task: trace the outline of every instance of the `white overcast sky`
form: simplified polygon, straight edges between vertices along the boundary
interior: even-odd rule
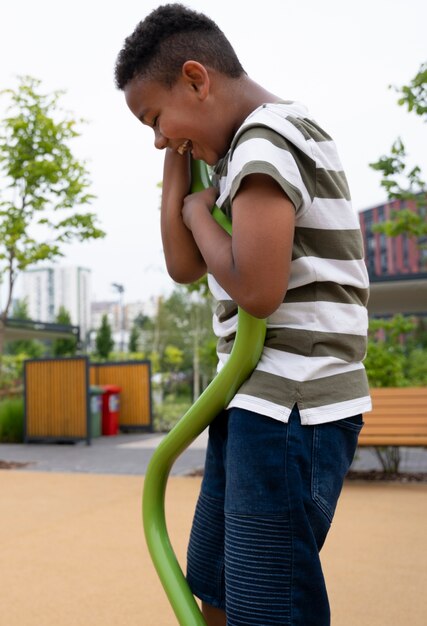
[[[112,77],[115,59],[124,39],[159,2],[127,0],[118,2],[78,0],[21,0],[17,2],[3,2],[0,17],[0,88],[16,87],[16,75],[29,74],[42,80],[45,91],[65,89],[64,106],[90,122],[82,128],[83,136],[74,143],[75,154],[87,160],[96,197],[92,208],[108,236],[102,241],[67,246],[63,264],[77,264],[92,269],[94,296],[98,299],[115,299],[110,282],[124,284],[126,301],[147,300],[150,296],[169,292],[172,284],[165,271],[159,229],[159,190],[156,186],[162,175],[162,153],[154,150],[152,132],[138,123],[127,110],[122,93],[115,89]],[[426,126],[396,105],[397,95],[387,86],[406,84],[427,57],[427,3],[423,0],[275,0],[253,3],[247,0],[194,0],[184,4],[206,13],[216,21],[231,41],[245,69],[252,78],[280,97],[304,102],[320,125],[336,140],[349,181],[355,208],[360,210],[385,200],[378,175],[367,166],[387,151],[395,138],[400,135],[406,143],[411,161],[426,167]],[[0,101],[0,116],[5,106]]]

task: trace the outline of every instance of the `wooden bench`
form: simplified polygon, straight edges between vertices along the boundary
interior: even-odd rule
[[[371,393],[374,411],[364,414],[365,425],[362,430],[359,439],[359,446],[427,446],[427,387],[413,387],[409,388],[383,388],[371,389]]]

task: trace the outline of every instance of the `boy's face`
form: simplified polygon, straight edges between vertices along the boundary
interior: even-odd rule
[[[221,131],[218,132],[218,125],[215,121],[215,112],[212,106],[209,88],[203,81],[203,77],[197,76],[192,81],[190,76],[183,75],[179,77],[176,83],[169,89],[159,82],[152,79],[135,77],[125,88],[125,96],[127,104],[134,115],[144,124],[153,128],[155,136],[155,147],[159,149],[169,148],[181,154],[191,152],[193,158],[202,160],[211,165],[215,164],[226,152],[228,148],[228,142],[221,137]]]

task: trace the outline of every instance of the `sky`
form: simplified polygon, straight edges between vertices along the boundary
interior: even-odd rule
[[[115,88],[113,77],[115,60],[125,38],[159,2],[126,0],[115,2],[43,0],[3,3],[0,18],[0,89],[17,87],[16,76],[27,74],[41,79],[44,91],[65,90],[62,106],[88,122],[80,128],[82,136],[71,143],[75,155],[86,161],[96,199],[89,209],[97,214],[100,226],[108,235],[102,240],[64,246],[61,264],[87,267],[92,270],[93,297],[97,300],[113,300],[117,297],[110,283],[120,283],[125,287],[125,302],[145,301],[160,294],[167,295],[174,286],[164,266],[159,225],[160,190],[157,185],[162,177],[163,153],[154,149],[152,130],[141,125],[126,107],[123,94]],[[399,135],[406,144],[410,162],[426,167],[426,126],[396,104],[397,95],[388,85],[406,85],[427,58],[425,30],[427,7],[425,0],[361,0],[354,2],[339,0],[265,0],[261,4],[243,0],[192,0],[184,4],[208,15],[217,22],[231,42],[249,76],[279,97],[303,102],[317,121],[336,141],[349,182],[355,209],[359,211],[386,200],[377,175],[368,165],[386,152]],[[4,114],[5,98],[0,100],[0,116]]]

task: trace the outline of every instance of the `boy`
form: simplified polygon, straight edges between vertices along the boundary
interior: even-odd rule
[[[272,95],[247,76],[227,39],[212,20],[177,3],[156,8],[127,39],[116,63],[116,82],[134,116],[154,130],[155,147],[165,150],[161,227],[167,269],[176,282],[193,282],[208,272],[209,285],[219,305],[213,318],[220,362],[225,362],[233,344],[238,305],[254,316],[269,318],[264,351],[255,370],[220,416],[210,426],[205,472],[190,539],[187,578],[194,594],[202,600],[202,609],[208,626],[329,625],[329,605],[319,557],[345,476],[353,457],[362,423],[361,413],[370,409],[369,391],[362,362],[366,347],[368,285],[357,216],[352,211],[347,184],[333,141],[310,117],[304,106]],[[214,168],[214,188],[190,195],[190,158],[201,159]],[[233,234],[230,238],[210,216],[214,202],[233,220]]]

